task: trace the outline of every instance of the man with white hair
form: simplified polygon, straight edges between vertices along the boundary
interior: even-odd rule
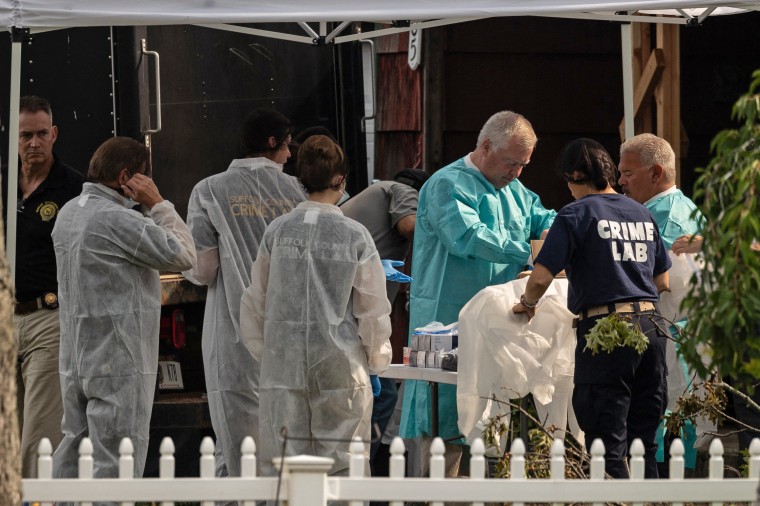
[[[676,187],[675,154],[669,143],[665,140],[652,134],[644,133],[625,141],[620,148],[619,183],[622,187],[623,193],[647,207],[657,223],[667,248],[671,249],[680,237],[697,235],[702,227],[702,217],[695,204]],[[683,249],[687,241],[678,242]],[[674,250],[675,253],[683,253],[684,249]],[[695,240],[702,242],[700,237]]]
[[[620,146],[619,181],[624,193],[643,205],[650,211],[660,230],[661,237],[667,248],[677,255],[700,252],[702,239],[699,234],[703,225],[703,217],[694,203],[676,187],[675,154],[670,144],[664,139],[649,133],[644,133],[627,140]],[[669,407],[673,407],[677,399],[692,382],[691,374],[683,362],[676,360],[673,346],[669,348]],[[682,436],[686,447],[686,466],[692,468],[696,465],[696,452],[694,448],[699,436],[716,430],[715,424],[704,417],[699,417],[696,428],[689,422],[685,428]],[[671,335],[678,335],[675,326],[683,328],[686,324],[686,318],[679,313],[674,315],[680,305],[681,295],[674,294],[663,293],[657,307],[666,319],[674,320]],[[671,288],[687,285],[692,272],[686,268],[686,278],[681,281],[677,267],[671,270]],[[663,427],[661,424],[658,439],[661,443],[658,452],[658,461],[664,461]],[[670,310],[664,308],[665,303]]]
[[[530,160],[538,138],[529,121],[521,115],[511,111],[503,111],[493,115],[482,128],[474,151],[436,172],[421,188],[417,215],[413,251],[410,316],[410,330],[436,321],[448,324],[456,322],[463,306],[484,287],[512,281],[528,262],[531,239],[538,239],[551,225],[557,212],[543,208],[538,196],[523,186],[518,178]],[[428,383],[420,381],[408,381],[404,388],[404,400],[400,436],[408,438],[434,435],[430,419],[430,393]],[[439,435],[445,439],[456,439],[460,434],[457,421],[456,386],[442,384],[439,389]],[[457,475],[461,445],[448,445],[446,475]],[[424,475],[427,459],[423,458],[421,471]]]

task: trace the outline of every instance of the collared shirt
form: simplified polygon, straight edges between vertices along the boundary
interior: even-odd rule
[[[468,153],[464,158],[464,162],[466,166],[479,172],[481,172],[479,168],[473,162],[471,157],[472,153]]]
[[[51,235],[59,210],[67,202],[81,193],[84,178],[73,169],[62,163],[56,158],[47,178],[24,200],[20,188],[18,192],[17,233],[15,282],[16,290],[16,301],[25,302],[40,296],[45,292],[57,292],[57,279],[55,255]]]
[[[349,200],[340,207],[344,215],[361,223],[368,229],[374,241],[381,259],[405,260],[410,246],[410,241],[399,233],[396,227],[400,220],[405,217],[416,214],[418,205],[418,192],[409,185],[395,181],[380,181],[370,186]],[[399,288],[399,283],[388,281],[386,285],[388,299],[392,302],[395,298]]]

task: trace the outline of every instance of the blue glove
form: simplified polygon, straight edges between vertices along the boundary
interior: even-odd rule
[[[373,397],[375,397],[375,398],[379,396],[381,392],[381,384],[378,376],[376,375],[370,375],[370,380],[372,388],[373,393]]]
[[[394,267],[399,267],[404,265],[404,261],[392,260],[381,260],[384,270],[386,276],[386,280],[395,282],[404,283],[408,283],[412,281],[412,278],[401,272],[397,271]]]

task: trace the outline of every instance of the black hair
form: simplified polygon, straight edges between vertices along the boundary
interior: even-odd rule
[[[394,175],[393,180],[410,186],[419,192],[423,185],[427,180],[430,177],[428,173],[420,169],[403,169]]]
[[[42,111],[52,118],[52,110],[49,101],[41,97],[33,95],[28,95],[20,97],[19,112],[26,112],[34,114],[39,111]]]
[[[283,143],[286,143],[291,134],[291,124],[288,118],[281,113],[273,109],[262,108],[252,111],[247,117],[241,129],[241,146],[245,156],[250,156],[269,153],[279,150]],[[272,148],[269,144],[269,137],[274,137],[276,141],[276,145]]]
[[[332,141],[337,143],[337,140],[330,130],[328,128],[321,126],[313,126],[305,129],[301,131],[293,137],[293,142],[299,145],[307,139],[312,136],[317,135],[322,135],[326,136],[332,140]]]
[[[603,190],[609,185],[613,187],[617,179],[617,168],[609,154],[601,144],[593,139],[579,138],[568,143],[559,154],[555,167],[555,173],[565,181],[577,184],[584,184],[598,190]]]

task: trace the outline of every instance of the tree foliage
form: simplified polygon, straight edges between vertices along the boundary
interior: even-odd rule
[[[689,314],[689,325],[681,343],[681,349],[688,363],[705,377],[710,369],[717,368],[722,374],[734,376],[747,383],[760,375],[760,254],[757,250],[757,242],[760,238],[760,204],[757,199],[760,188],[760,70],[755,70],[748,92],[741,96],[733,106],[732,118],[740,123],[738,128],[720,131],[710,144],[713,157],[706,167],[697,170],[700,175],[695,184],[694,199],[700,203],[705,219],[703,251],[706,267],[696,279],[691,292],[683,303]],[[706,350],[711,359],[711,364],[706,366],[699,355]]]

